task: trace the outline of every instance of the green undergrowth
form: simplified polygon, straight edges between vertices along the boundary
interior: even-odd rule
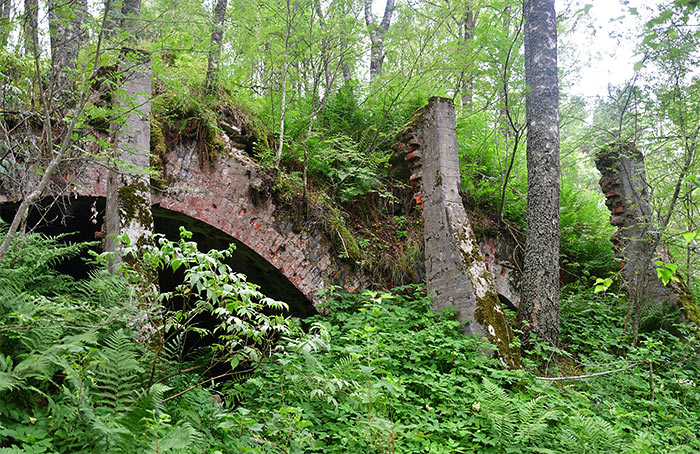
[[[156,131],[157,139],[152,145],[152,152],[162,155],[163,147],[167,149],[186,141],[191,141],[197,144],[201,163],[208,163],[212,169],[216,167],[216,162],[226,150],[226,143],[222,137],[228,135],[238,146],[242,146],[250,154],[267,152],[271,144],[270,133],[257,117],[232,95],[224,93],[219,96],[204,95],[202,86],[194,82],[184,83],[156,79],[152,104],[153,125],[161,131]]]
[[[304,198],[303,181],[299,172],[286,169],[278,173],[272,186],[272,194],[276,202],[283,206],[294,222],[296,231],[318,227],[325,233],[339,258],[355,266],[371,280],[366,286],[386,288],[418,281],[417,266],[422,259],[423,245],[422,215],[418,210],[412,209],[404,215],[391,213],[396,199],[391,188],[385,188],[381,191],[374,191],[341,203],[328,194],[328,187],[316,181],[311,182]],[[405,192],[405,187],[399,184],[396,193]]]
[[[700,449],[695,429],[700,423],[698,335],[682,325],[671,327],[682,339],[661,328],[642,333],[636,348],[622,329],[626,303],[622,296],[569,288],[562,301],[562,348],[556,350],[538,342],[521,369],[507,369],[492,353],[492,347],[475,338],[464,336],[453,311],[433,312],[423,286],[403,286],[388,292],[343,293],[331,288],[325,295],[324,314],[299,322],[273,313],[286,305],[265,298],[239,274],[222,264],[228,251],[199,252],[184,231],[178,243],[158,238],[139,262],[139,269],[184,269],[183,284],[152,299],[134,269],[126,268],[123,278],[95,271],[89,279],[76,281],[53,270],[60,261],[81,254],[86,245],[72,245],[34,235],[24,237],[21,251],[12,250],[0,271],[0,453],[75,453],[119,452],[258,453],[618,453],[694,453]],[[550,382],[535,377],[583,376],[619,369],[616,373],[577,380]],[[217,326],[194,322],[194,314],[210,314]],[[185,350],[187,335],[205,341],[195,350]],[[157,299],[167,304],[159,309],[146,304]],[[181,310],[169,303],[176,300],[188,302]],[[229,367],[214,373],[213,365]]]
[[[329,315],[318,319],[328,326],[331,337],[331,350],[315,357],[282,362],[253,378],[232,387],[239,410],[257,422],[262,439],[293,452],[501,453],[505,452],[580,453],[621,452],[696,452],[700,446],[694,430],[700,419],[700,393],[698,389],[697,338],[692,333],[682,341],[662,330],[644,336],[638,348],[631,348],[621,329],[624,306],[615,295],[604,297],[590,293],[570,295],[564,299],[562,317],[565,345],[558,362],[548,362],[557,354],[539,343],[525,370],[509,370],[484,352],[488,348],[473,338],[463,336],[451,313],[434,314],[420,287],[402,287],[392,293],[330,294],[327,308]],[[584,375],[638,364],[628,370],[599,377],[553,383],[535,379],[535,375]]]

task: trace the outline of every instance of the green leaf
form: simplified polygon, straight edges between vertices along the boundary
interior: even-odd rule
[[[657,268],[657,275],[662,281],[665,286],[669,283],[673,276],[673,272],[670,270],[666,268]]]
[[[699,232],[686,232],[682,235],[687,246],[689,244],[697,237],[698,233]]]

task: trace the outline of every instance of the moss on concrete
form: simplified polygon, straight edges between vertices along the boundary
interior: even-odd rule
[[[519,355],[511,350],[510,345],[513,335],[496,293],[488,289],[482,298],[475,292],[476,304],[475,321],[481,325],[485,331],[487,338],[497,347],[499,356],[511,367],[517,367],[520,363]],[[480,253],[476,240],[472,231],[466,227],[458,234],[460,242],[470,242],[472,249],[469,254],[461,247],[464,270],[473,286],[475,281],[479,279],[484,279],[490,283],[490,276],[472,276],[472,266],[475,262],[483,262],[484,260]]]
[[[507,322],[506,316],[502,309],[497,294],[492,291],[488,291],[482,299],[477,296],[477,307],[475,313],[475,319],[479,324],[483,326],[490,341],[496,345],[499,355],[510,367],[518,367],[520,363],[519,354],[511,349],[510,344],[513,338],[513,334]]]
[[[684,310],[686,317],[692,322],[700,326],[700,306],[693,296],[689,294],[685,294],[680,296],[680,302]]]
[[[152,214],[150,204],[144,194],[148,194],[149,188],[144,182],[139,181],[124,185],[118,189],[118,196],[120,215],[123,225],[128,225],[131,221],[135,221],[143,227],[150,228],[153,224]]]
[[[476,239],[471,229],[463,228],[458,234],[458,238],[459,242],[463,242],[472,244],[472,250],[469,254],[461,248],[459,249],[467,269],[471,267],[474,261],[484,261],[483,257],[480,253]]]

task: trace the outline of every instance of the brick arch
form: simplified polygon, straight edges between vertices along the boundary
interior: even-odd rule
[[[261,168],[241,151],[231,148],[228,155],[220,157],[213,167],[206,164],[200,166],[200,158],[195,143],[179,146],[165,157],[165,174],[169,183],[164,191],[153,191],[152,200],[154,206],[184,214],[221,230],[249,248],[274,267],[306,297],[317,307],[320,302],[317,293],[331,285],[339,285],[352,291],[360,282],[352,267],[337,258],[331,241],[318,229],[298,229],[287,211],[276,206],[271,197],[255,202],[250,184],[255,184],[262,172]]]
[[[233,254],[227,261],[234,271],[244,273],[249,281],[259,285],[266,296],[282,301],[288,304],[292,315],[303,318],[318,313],[310,300],[272,264],[241,241],[211,225],[182,213],[169,210],[158,206],[153,207],[154,230],[172,240],[177,240],[179,236],[179,227],[182,226],[192,233],[192,238],[199,246],[201,250],[218,249],[225,249],[232,244],[236,246]],[[164,279],[169,279],[165,274]]]
[[[255,197],[252,187],[260,183],[264,170],[241,150],[229,146],[213,165],[201,162],[196,142],[188,142],[175,147],[161,159],[167,183],[163,189],[152,188],[151,201],[155,210],[160,209],[183,215],[217,229],[235,239],[271,265],[292,284],[317,308],[321,302],[318,292],[333,285],[352,291],[359,287],[362,281],[358,271],[337,257],[332,241],[319,228],[299,229],[288,212],[282,207],[278,207],[270,197]],[[62,174],[60,185],[70,185],[72,194],[93,197],[104,197],[106,193],[107,171],[102,166],[82,165]],[[11,195],[2,195],[0,199],[11,200]]]

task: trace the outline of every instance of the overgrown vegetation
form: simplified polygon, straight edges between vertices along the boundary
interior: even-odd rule
[[[0,330],[0,452],[222,452],[276,453],[281,452],[355,453],[360,452],[432,453],[570,452],[691,453],[700,449],[694,428],[700,423],[700,398],[697,333],[663,322],[664,313],[647,314],[649,331],[642,334],[638,346],[630,347],[629,336],[621,330],[625,298],[613,293],[606,295],[571,287],[562,302],[562,350],[538,344],[524,369],[508,370],[487,353],[492,347],[463,334],[452,312],[433,313],[422,286],[402,286],[390,292],[343,293],[331,288],[325,295],[327,315],[305,320],[306,335],[293,320],[262,314],[264,298],[239,275],[230,273],[221,262],[226,251],[197,252],[185,233],[178,244],[163,240],[147,254],[146,265],[187,269],[177,295],[189,297],[189,309],[167,305],[147,310],[136,286],[124,277],[107,275],[97,269],[89,279],[80,282],[51,270],[55,264],[82,251],[85,245],[62,245],[56,240],[33,235],[25,237],[22,252],[11,256],[13,266],[0,269],[2,315]],[[547,382],[534,376],[588,375],[617,369],[621,372],[578,380]],[[214,364],[227,363],[229,379],[211,381]],[[188,352],[186,336],[207,338],[207,346]],[[207,312],[216,318],[216,329],[193,316]],[[176,294],[162,294],[159,300],[168,301]]]
[[[618,261],[609,242],[611,231],[591,156],[612,142],[634,143],[645,156],[651,196],[648,225],[655,225],[676,263],[656,263],[663,282],[679,281],[700,296],[698,201],[698,57],[698,1],[669,0],[648,11],[626,4],[627,17],[638,18],[638,55],[632,78],[593,103],[571,90],[581,63],[570,56],[576,27],[593,25],[590,5],[571,2],[560,12],[561,258],[563,264],[562,343],[558,349],[535,340],[521,370],[507,370],[488,353],[493,347],[463,335],[451,312],[433,313],[421,285],[392,286],[420,282],[423,225],[408,182],[391,179],[388,168],[395,136],[431,95],[449,96],[455,100],[463,195],[477,234],[508,235],[518,247],[525,224],[527,179],[521,1],[395,3],[377,51],[377,18],[358,1],[237,1],[233,18],[220,20],[218,77],[211,81],[206,59],[216,51],[206,4],[153,0],[136,9],[78,11],[77,2],[40,2],[50,24],[38,24],[38,2],[27,1],[23,11],[16,0],[0,2],[0,172],[2,200],[28,200],[45,176],[57,175],[37,196],[71,193],[74,174],[60,172],[82,166],[85,159],[118,170],[109,136],[134,109],[114,102],[124,83],[126,48],[149,55],[152,66],[151,185],[168,188],[167,154],[182,145],[197,147],[201,167],[215,174],[217,162],[243,150],[265,168],[259,193],[290,213],[297,229],[322,228],[340,257],[361,269],[373,291],[355,294],[326,290],[327,315],[301,321],[285,317],[285,303],[271,300],[224,263],[232,251],[200,252],[185,231],[175,243],[159,237],[115,277],[104,272],[104,257],[93,257],[91,278],[80,281],[54,271],[58,262],[84,254],[88,247],[34,234],[22,218],[12,247],[0,262],[0,453],[134,452],[251,453],[308,452],[448,453],[699,452],[700,398],[697,326],[679,324],[679,310],[644,303],[639,340],[623,330],[627,302]],[[165,270],[183,280],[172,292],[158,292],[154,277]],[[80,33],[66,42],[50,35],[57,25]],[[370,58],[373,69],[369,77],[363,67]],[[685,312],[696,320],[697,304]],[[545,377],[579,377],[551,382]],[[75,51],[63,65],[59,56]]]

